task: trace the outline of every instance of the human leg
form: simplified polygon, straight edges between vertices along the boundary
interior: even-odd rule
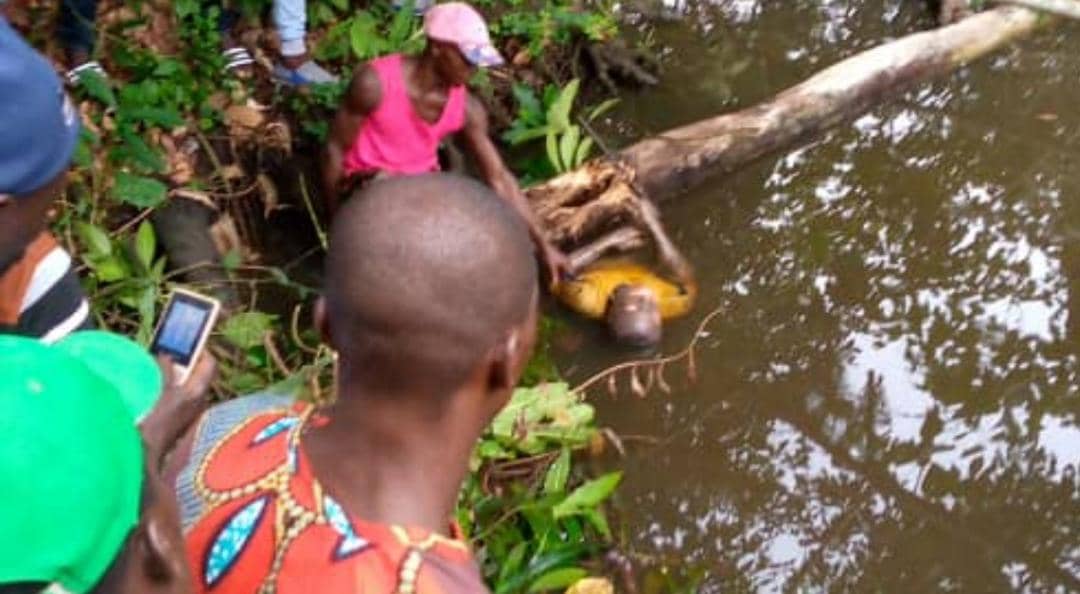
[[[56,33],[65,51],[69,66],[77,66],[88,61],[93,50],[95,39],[94,27],[96,18],[97,0],[61,0],[59,16]]]
[[[326,83],[335,82],[337,78],[317,64],[310,58],[306,45],[306,0],[273,0],[273,18],[281,43],[281,63],[276,66],[274,74],[282,83],[299,86],[315,83]]]

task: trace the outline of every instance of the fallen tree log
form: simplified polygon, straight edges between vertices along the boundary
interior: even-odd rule
[[[528,189],[529,200],[552,240],[565,246],[580,244],[601,231],[636,219],[641,199],[662,200],[678,194],[719,173],[730,172],[766,154],[786,148],[856,116],[914,86],[946,74],[1031,33],[1053,19],[1024,8],[1004,6],[969,17],[959,23],[907,36],[845,59],[797,85],[756,106],[689,124],[638,142],[609,157],[593,160],[580,168]]]
[[[1080,0],[1003,0],[1004,3],[1012,4],[1050,13],[1074,19],[1080,19]]]

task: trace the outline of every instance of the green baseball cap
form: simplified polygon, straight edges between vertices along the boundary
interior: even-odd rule
[[[83,593],[93,588],[109,568],[139,518],[144,471],[143,444],[135,422],[151,409],[161,392],[161,376],[155,361],[142,347],[129,340],[103,331],[78,332],[51,346],[25,337],[0,336],[0,583],[47,582],[55,591]]]

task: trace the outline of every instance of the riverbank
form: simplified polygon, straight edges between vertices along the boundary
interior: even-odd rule
[[[230,308],[210,346],[220,362],[221,376],[213,391],[219,400],[266,389],[293,393],[315,401],[331,398],[331,355],[308,327],[309,309],[318,288],[325,233],[315,177],[317,154],[345,83],[296,92],[275,87],[268,77],[276,42],[258,20],[269,9],[269,1],[240,3],[245,17],[234,36],[254,52],[257,63],[248,77],[224,75],[217,10],[192,0],[162,5],[101,2],[97,56],[110,77],[89,77],[74,93],[85,125],[68,191],[56,212],[55,233],[77,257],[97,324],[147,343],[167,293],[176,285],[218,295]],[[617,472],[591,480],[574,459],[601,443],[592,408],[569,393],[541,346],[522,388],[479,445],[457,519],[472,540],[488,582],[499,593],[560,590],[585,576],[607,572],[599,559],[613,539],[601,507],[621,479]],[[490,108],[494,130],[510,144],[533,143],[541,156],[513,164],[525,179],[541,180],[589,156],[593,140],[579,131],[568,142],[579,78],[606,71],[593,46],[617,40],[615,17],[603,8],[580,9],[560,0],[534,2],[480,2],[510,67],[478,76],[472,86]],[[411,11],[376,2],[358,11],[346,2],[311,0],[308,7],[313,56],[345,80],[354,64],[381,54],[420,49],[420,20]],[[55,53],[47,33],[52,16],[43,2],[29,21],[31,40]],[[542,150],[548,127],[565,149],[553,157]]]

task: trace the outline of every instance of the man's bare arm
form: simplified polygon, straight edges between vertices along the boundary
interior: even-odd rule
[[[344,178],[344,156],[355,141],[365,119],[378,105],[381,99],[381,86],[376,72],[365,64],[357,70],[331,123],[324,156],[322,175],[324,197],[327,202],[328,215],[332,216],[338,206]]]
[[[644,232],[634,227],[620,227],[579,248],[568,255],[569,267],[572,274],[577,274],[609,252],[623,252],[644,247],[646,243]]]
[[[639,209],[642,222],[654,241],[661,262],[669,271],[675,280],[691,295],[695,295],[697,290],[696,279],[693,268],[668,235],[660,219],[659,213],[654,204],[647,199],[641,199]]]
[[[488,185],[520,214],[527,225],[533,240],[536,245],[542,261],[546,266],[550,281],[553,285],[559,281],[567,267],[566,257],[556,248],[548,242],[513,174],[509,171],[497,149],[491,140],[489,134],[487,113],[482,104],[470,94],[467,100],[466,120],[462,135],[468,148],[472,153]]]

